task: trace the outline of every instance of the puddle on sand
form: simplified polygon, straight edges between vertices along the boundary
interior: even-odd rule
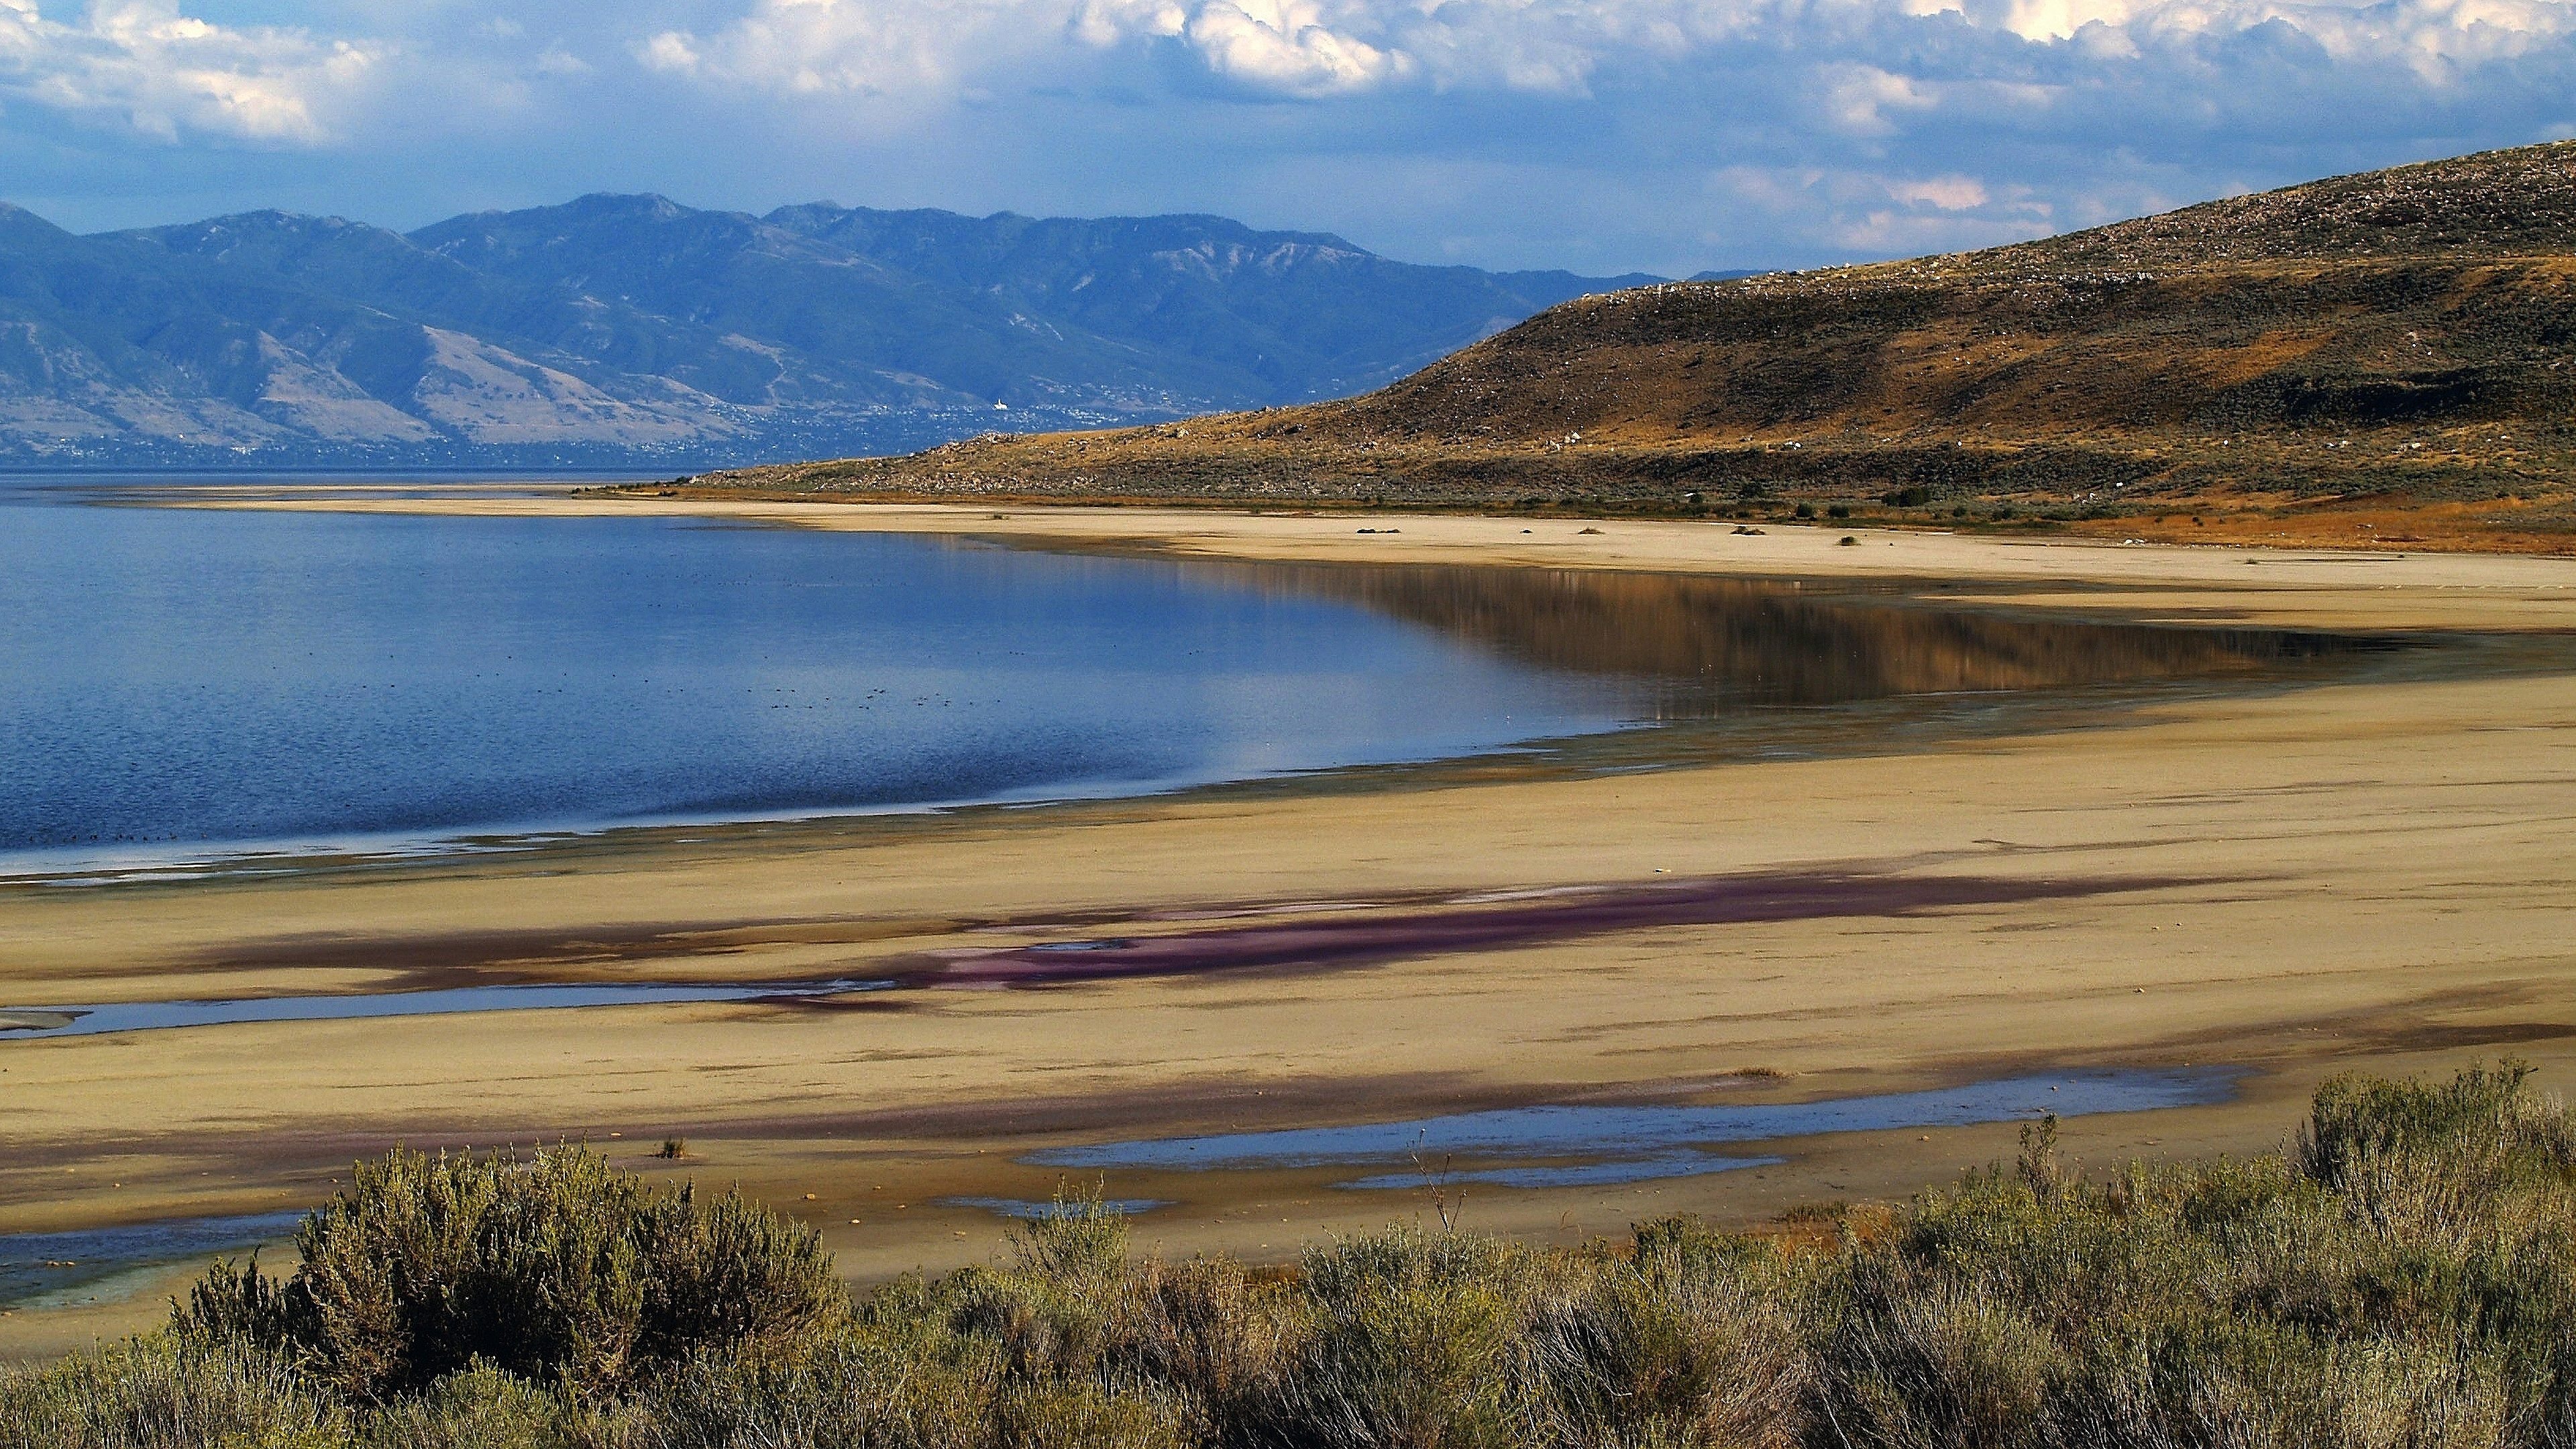
[[[1042,1151],[1024,1159],[1033,1165],[1082,1170],[1264,1170],[1408,1165],[1410,1170],[1367,1174],[1336,1185],[1357,1190],[1419,1187],[1439,1180],[1527,1187],[1598,1185],[1703,1174],[1777,1163],[1778,1156],[1727,1156],[1710,1148],[1836,1133],[1973,1125],[2055,1114],[2066,1117],[2216,1104],[2232,1098],[2239,1071],[2212,1068],[2101,1071],[2015,1078],[1926,1091],[1777,1104],[1544,1105],[1376,1123],[1099,1144]]]
[[[241,1216],[180,1219],[57,1233],[0,1235],[0,1308],[47,1308],[93,1301],[117,1301],[139,1290],[160,1269],[204,1255],[247,1249],[291,1236],[306,1214],[298,1211]]]
[[[502,985],[374,994],[349,994],[0,1009],[0,1041],[241,1023],[328,1020],[622,1005],[712,1002],[755,1002],[843,995],[886,989],[884,981],[839,980],[823,982],[735,984],[546,984]]]
[[[1006,1218],[1027,1221],[1037,1221],[1057,1216],[1061,1206],[1070,1206],[1073,1215],[1079,1215],[1082,1204],[1061,1205],[1052,1201],[973,1196],[937,1198],[937,1205],[984,1210]],[[1128,1199],[1105,1199],[1099,1205],[1106,1210],[1127,1216],[1135,1216],[1173,1205],[1166,1200],[1143,1198]]]

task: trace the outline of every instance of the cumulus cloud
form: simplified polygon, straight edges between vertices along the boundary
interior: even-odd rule
[[[1311,97],[1366,90],[1410,74],[1415,63],[1405,51],[1382,49],[1326,23],[1321,7],[1306,0],[1217,0],[1199,7],[1181,32],[1211,70],[1220,75],[1280,94]]]
[[[335,118],[368,86],[387,53],[383,46],[355,40],[318,38],[301,29],[227,28],[181,13],[173,0],[96,0],[78,22],[47,18],[35,0],[0,0],[0,91],[56,111],[121,124],[168,142],[193,133],[258,141],[314,144],[329,138]]]
[[[198,0],[0,0],[0,131],[46,110],[153,136],[282,142],[253,152],[351,158],[336,182],[318,161],[302,194],[350,210],[399,191],[407,215],[556,198],[584,189],[648,189],[753,209],[800,197],[1070,212],[1216,209],[1268,224],[1339,230],[1397,255],[1608,270],[1794,263],[2009,240],[2260,185],[2576,131],[2576,0],[624,0],[262,0],[304,26],[228,27],[186,14]]]
[[[1416,67],[1411,55],[1372,42],[1364,32],[1380,29],[1361,6],[1312,0],[949,0],[934,5],[891,0],[761,0],[747,12],[711,30],[669,29],[643,37],[636,55],[650,69],[728,84],[772,85],[800,95],[937,96],[984,76],[1030,64],[1033,54],[1066,47],[1106,50],[1129,42],[1168,43],[1184,48],[1211,74],[1255,92],[1290,97],[1323,97],[1367,91],[1408,77]]]
[[[1814,76],[1820,121],[1851,135],[1890,135],[1903,128],[1898,113],[1931,109],[1966,79],[2002,87],[2024,72],[2089,68],[2116,82],[2119,68],[2208,59],[2208,49],[2261,33],[2311,48],[2329,65],[2403,70],[2421,85],[2461,84],[2476,68],[2567,48],[2576,8],[2561,0],[2040,0],[937,0],[760,0],[711,28],[665,30],[640,38],[634,52],[648,67],[729,85],[758,84],[797,94],[941,94],[1019,72],[1049,75],[1079,50],[1169,52],[1248,94],[1317,100],[1416,90],[1436,94],[1480,90],[1583,98],[1604,82],[1654,73],[1687,89],[1696,70],[1749,64],[1752,56]],[[1933,76],[1926,70],[1964,66],[1981,74]]]
[[[796,95],[931,96],[951,94],[972,74],[1004,66],[1063,33],[1074,20],[1069,4],[1038,0],[949,0],[945,3],[892,3],[888,0],[762,0],[746,13],[710,31],[664,30],[644,37],[636,54],[649,69],[726,84],[771,87]]]

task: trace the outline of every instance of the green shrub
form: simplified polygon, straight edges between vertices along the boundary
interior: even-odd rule
[[[2088,1175],[2057,1156],[2053,1121],[2031,1124],[2018,1157],[1892,1208],[1830,1213],[1838,1242],[1795,1252],[1678,1217],[1639,1224],[1626,1244],[1544,1251],[1458,1232],[1402,1229],[1336,1243],[1273,1275],[1227,1260],[1133,1259],[1124,1221],[1093,1197],[1064,1197],[995,1265],[893,1283],[847,1305],[811,1235],[741,1200],[656,1190],[580,1152],[492,1158],[387,1157],[306,1223],[293,1278],[219,1265],[166,1333],[0,1380],[0,1449],[897,1449],[2016,1449],[2576,1449],[2576,1121],[2511,1064],[2429,1083],[2342,1077],[2325,1084],[2289,1153]]]
[[[2312,1114],[2293,1152],[2297,1168],[2314,1182],[2341,1191],[2386,1191],[2400,1184],[2383,1175],[2394,1170],[2420,1179],[2432,1167],[2451,1184],[2488,1193],[2506,1185],[2540,1183],[2564,1185],[2576,1172],[2576,1121],[2529,1089],[2530,1066],[2509,1061],[2498,1068],[2474,1067],[2441,1084],[2347,1074],[2327,1081],[2316,1093]]]
[[[977,1449],[989,1443],[1002,1381],[998,1353],[937,1334],[896,1334],[862,1324],[844,1324],[806,1335],[802,1341],[767,1345],[741,1354],[704,1356],[656,1382],[644,1397],[642,1419],[652,1427],[645,1441],[657,1449],[915,1449]]]
[[[479,1363],[584,1392],[612,1392],[645,1367],[675,1363],[699,1350],[798,1331],[833,1313],[844,1300],[816,1235],[732,1193],[703,1202],[690,1187],[658,1191],[582,1149],[561,1148],[530,1155],[428,1156],[399,1150],[358,1167],[350,1187],[309,1216],[298,1235],[299,1268],[282,1286],[247,1266],[217,1265],[177,1313],[178,1326],[195,1334],[238,1337],[286,1351],[352,1399],[370,1402],[413,1391]]]
[[[356,1442],[364,1449],[576,1449],[588,1440],[581,1411],[558,1394],[488,1365],[480,1365],[432,1384],[421,1395],[396,1401],[371,1416]]]
[[[278,1355],[240,1344],[202,1342],[166,1332],[110,1346],[32,1371],[0,1371],[0,1449],[336,1449],[348,1443],[345,1418],[319,1389]]]
[[[1265,1441],[1317,1449],[1364,1449],[1398,1445],[1434,1449],[1515,1446],[1524,1325],[1538,1296],[1552,1288],[1549,1261],[1503,1242],[1459,1233],[1399,1229],[1310,1252],[1303,1259],[1297,1317],[1277,1381],[1253,1415]]]
[[[1627,1258],[1599,1265],[1577,1291],[1543,1304],[1530,1329],[1529,1442],[1563,1446],[1650,1445],[1683,1449],[1758,1449],[1795,1444],[1805,1426],[1810,1361],[1802,1343],[1802,1288],[1792,1265],[1763,1245],[1669,1219],[1640,1226]]]

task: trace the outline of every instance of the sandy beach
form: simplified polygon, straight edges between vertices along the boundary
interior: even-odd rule
[[[533,981],[795,980],[950,968],[1038,943],[1346,923],[1430,933],[1534,891],[1609,901],[1676,886],[1794,901],[1757,918],[1548,926],[1444,949],[1006,988],[964,978],[827,1003],[670,1005],[203,1028],[0,1043],[0,1233],[302,1207],[329,1193],[353,1156],[384,1149],[586,1140],[638,1170],[743,1186],[817,1224],[853,1278],[956,1266],[1002,1252],[1006,1221],[948,1198],[1044,1199],[1067,1174],[1018,1161],[1031,1151],[1102,1140],[1366,1121],[1535,1102],[1788,1102],[2089,1068],[2222,1065],[2245,1073],[2227,1105],[2071,1119],[2067,1148],[2090,1162],[2274,1146],[2319,1078],[2350,1067],[2413,1072],[2511,1053],[2576,1088],[2576,678],[2543,666],[2463,678],[2427,673],[2158,703],[2076,728],[1630,773],[1398,779],[1371,790],[1237,792],[927,817],[632,832],[493,856],[81,886],[0,884],[0,1006],[171,1000]],[[2403,633],[2576,631],[2576,560],[2015,542],[1949,535],[1679,523],[639,500],[232,496],[213,506],[565,516],[639,512],[1253,560],[1423,562],[1926,582],[2027,610]],[[1759,1224],[1802,1202],[1906,1193],[2011,1150],[2013,1127],[1998,1125],[1795,1140],[1778,1166],[1640,1183],[1467,1190],[1467,1225],[1573,1242],[1669,1210]],[[1167,1203],[1137,1220],[1140,1242],[1277,1259],[1327,1235],[1433,1213],[1429,1192],[1346,1190],[1347,1170],[1108,1173],[1108,1195]],[[158,1316],[158,1281],[110,1305],[0,1316],[0,1357],[36,1357]]]

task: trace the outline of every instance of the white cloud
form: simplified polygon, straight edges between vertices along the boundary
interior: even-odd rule
[[[1383,49],[1327,25],[1321,6],[1302,0],[1211,0],[1190,17],[1182,33],[1212,71],[1255,88],[1291,96],[1314,97],[1368,90],[1412,73],[1414,59],[1400,50]]]
[[[361,41],[324,39],[295,28],[226,28],[180,13],[173,0],[96,0],[79,23],[49,20],[34,0],[0,0],[0,91],[57,111],[116,124],[168,141],[192,133],[268,142],[315,144],[330,138],[338,117],[370,86],[388,53],[386,47]]]
[[[1882,137],[1896,134],[1900,126],[1890,113],[1931,111],[1938,103],[1934,87],[1920,80],[1866,63],[1828,66],[1820,78],[1825,82],[1821,106],[1825,119],[1840,132],[1861,137]]]
[[[1791,263],[1994,241],[2332,172],[2576,132],[2576,0],[620,0],[259,0],[260,12],[304,21],[258,29],[193,14],[214,0],[0,0],[0,137],[68,114],[94,131],[73,146],[0,148],[0,189],[29,200],[101,196],[90,217],[279,203],[425,221],[445,211],[628,188],[757,210],[801,197],[1080,213],[1215,210],[1274,225],[1336,230],[1398,255],[1610,270]],[[244,141],[222,168],[187,165],[190,144]]]
[[[1892,199],[1911,205],[1928,206],[1944,211],[1966,211],[1987,205],[1990,199],[1988,188],[1977,179],[1961,175],[1950,175],[1916,180],[1899,180],[1890,182],[1887,188]]]
[[[1922,91],[1907,74],[1906,26],[1964,22],[1972,33],[2106,65],[2281,25],[2345,63],[2384,62],[2405,66],[2431,83],[2464,68],[2566,42],[2576,10],[2565,0],[2387,0],[2372,5],[2274,0],[1590,0],[820,0],[760,0],[706,33],[672,29],[642,39],[636,54],[655,69],[807,93],[936,93],[1030,64],[1045,74],[1055,44],[1109,50],[1128,45],[1175,45],[1211,74],[1256,93],[1309,98],[1348,97],[1413,86],[1582,96],[1606,70],[1688,67],[1728,48],[1772,46],[1839,87],[1832,123],[1853,134],[1888,134],[1890,112],[1917,108]]]
[[[953,95],[979,72],[1003,66],[1060,40],[1077,18],[1070,0],[951,0],[936,5],[893,0],[760,0],[749,12],[706,35],[678,29],[651,34],[638,48],[639,59],[651,69],[703,78],[719,84],[777,88],[793,94],[939,98]]]

